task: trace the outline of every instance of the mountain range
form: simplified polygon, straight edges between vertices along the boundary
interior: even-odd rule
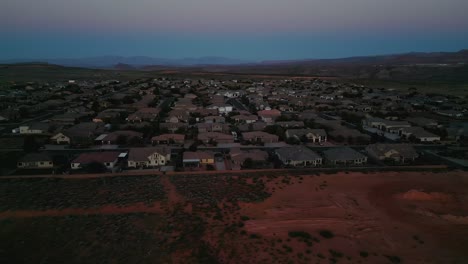
[[[9,64],[35,62],[45,63],[71,67],[100,68],[113,69],[145,69],[162,66],[171,67],[182,67],[205,66],[211,68],[215,68],[220,66],[233,67],[243,67],[247,68],[256,67],[272,67],[301,66],[360,66],[383,65],[408,65],[441,64],[468,64],[468,49],[455,52],[432,52],[428,53],[416,52],[388,55],[366,56],[362,56],[332,59],[314,59],[292,60],[260,61],[253,61],[211,56],[196,58],[169,59],[144,56],[122,57],[124,56],[105,56],[71,59],[64,58],[52,59],[30,59],[0,60],[1,64]]]
[[[196,58],[169,59],[163,58],[156,58],[145,56],[134,56],[130,57],[116,56],[100,56],[96,57],[92,57],[72,59],[67,58],[49,59],[22,59],[0,60],[0,63],[5,64],[23,63],[34,62],[39,62],[71,67],[100,68],[112,68],[117,65],[127,65],[135,68],[152,65],[173,66],[183,66],[206,65],[237,65],[249,63],[250,61],[211,56]]]

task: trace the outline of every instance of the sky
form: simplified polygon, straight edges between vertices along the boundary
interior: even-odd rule
[[[129,56],[148,56],[162,58],[176,58],[217,56],[249,60],[270,60],[316,58],[329,58],[409,52],[452,51],[468,48],[468,0],[131,0],[1,0],[0,5],[0,59],[28,59],[77,58],[108,55]]]

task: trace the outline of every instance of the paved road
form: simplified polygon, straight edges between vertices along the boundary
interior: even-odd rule
[[[250,110],[237,99],[233,98],[231,100],[230,98],[227,102],[231,104],[238,110],[241,110],[248,111]]]

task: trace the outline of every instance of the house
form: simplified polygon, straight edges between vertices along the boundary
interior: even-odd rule
[[[118,162],[119,156],[122,153],[118,152],[92,152],[88,153],[83,153],[81,154],[71,162],[71,169],[75,170],[84,168],[88,165],[94,163],[99,163],[104,165],[107,169],[111,170],[115,168]]]
[[[160,128],[162,129],[166,129],[171,132],[174,133],[178,130],[185,129],[189,128],[187,123],[160,123]]]
[[[197,123],[196,126],[198,130],[199,133],[212,132],[221,132],[225,133],[229,132],[230,129],[228,124],[218,123]]]
[[[336,130],[330,131],[329,136],[333,138],[335,141],[339,142],[346,141],[350,144],[366,144],[370,142],[372,138],[368,135],[363,133],[356,129],[352,129],[341,125],[333,128]]]
[[[296,147],[285,147],[277,149],[275,153],[279,159],[284,165],[288,165],[298,167],[308,167],[312,166],[313,167],[320,166],[322,163],[322,157],[310,149],[303,146]]]
[[[125,110],[117,109],[108,109],[98,113],[98,115],[97,116],[93,118],[93,122],[108,122],[112,120],[116,120],[120,118],[122,112],[125,112]]]
[[[243,123],[247,124],[254,123],[258,120],[258,116],[254,115],[236,115],[231,117],[236,123]]]
[[[186,167],[199,167],[203,165],[213,165],[215,157],[214,158],[214,153],[210,152],[203,151],[199,151],[193,152],[187,151],[183,153],[183,166]]]
[[[276,125],[278,125],[284,128],[300,128],[305,126],[303,121],[279,121],[281,122],[276,122]]]
[[[141,108],[136,112],[132,114],[131,114],[125,119],[129,122],[138,122],[149,121],[151,122],[155,120],[158,116],[161,110],[158,108]]]
[[[129,149],[128,160],[128,168],[143,168],[150,167],[163,166],[167,164],[171,159],[171,149],[167,147],[163,146],[156,147],[134,148]]]
[[[296,139],[301,141],[305,139],[310,142],[319,143],[328,141],[327,140],[327,134],[325,130],[323,129],[289,129],[285,131],[286,138],[296,138]]]
[[[236,168],[240,169],[240,167],[244,164],[245,160],[250,159],[255,163],[257,164],[261,164],[268,163],[268,153],[264,151],[255,149],[249,150],[242,150],[239,148],[232,148],[230,151],[230,155],[232,163]]]
[[[325,151],[323,151],[324,156],[327,163],[333,165],[361,165],[367,163],[367,157],[359,152],[351,148],[347,147],[339,147],[337,148],[332,148]]]
[[[83,122],[73,126],[66,130],[62,133],[64,136],[69,138],[70,140],[68,144],[75,145],[88,145],[92,144],[96,136],[105,132],[105,125],[102,123],[87,122]],[[58,140],[54,143],[60,144]],[[62,141],[66,141],[65,137]],[[60,136],[56,137],[60,139]]]
[[[400,163],[405,163],[413,161],[419,156],[415,149],[411,145],[407,144],[373,144],[366,147],[366,150],[370,157],[372,157],[378,160],[389,160]]]
[[[270,134],[262,131],[254,131],[252,132],[246,132],[242,133],[242,136],[245,141],[249,141],[253,143],[258,142],[267,143],[271,143],[278,142],[279,138],[277,135]]]
[[[185,139],[185,135],[181,134],[161,134],[163,135],[156,136],[151,139],[153,145],[156,144],[184,144]]]
[[[243,94],[244,96],[244,91],[238,90],[228,90],[226,91],[220,91],[219,94],[224,96],[228,98],[237,98],[242,96]]]
[[[218,132],[207,132],[203,133],[199,133],[197,137],[197,139],[201,141],[206,144],[210,143],[222,143],[220,144],[229,143],[233,143],[234,141],[234,139],[232,135],[220,133]]]
[[[439,123],[435,120],[427,118],[421,117],[415,117],[411,118],[408,118],[407,121],[412,124],[416,126],[425,127],[436,127],[438,124]]]
[[[233,106],[227,104],[221,103],[216,103],[206,107],[208,109],[217,109],[220,114],[228,114],[233,111]]]
[[[48,155],[44,153],[29,153],[24,156],[18,160],[17,164],[17,168],[20,169],[50,169],[54,167],[53,159]]]
[[[166,120],[166,122],[173,123],[184,122],[188,122],[190,118],[190,115],[186,109],[176,109],[178,110],[173,110],[168,113],[168,117]]]
[[[55,144],[70,144],[71,142],[71,138],[65,135],[64,133],[60,132],[50,138],[50,141],[54,143]]]
[[[448,117],[461,118],[465,115],[463,113],[455,110],[436,110],[438,111],[434,111],[439,115]]]
[[[96,139],[97,142],[104,145],[107,144],[107,145],[116,144],[123,145],[135,140],[141,141],[143,137],[143,133],[127,130],[120,130],[122,131],[117,131],[106,134],[103,137],[102,135]]]
[[[273,123],[277,118],[281,116],[281,112],[279,110],[273,109],[271,110],[266,110],[258,111],[257,115],[259,116],[261,120],[267,123]]]
[[[398,132],[401,128],[410,127],[412,126],[406,121],[396,121],[379,118],[367,118],[362,121],[363,123],[363,127],[375,128],[381,131],[386,132],[394,133],[398,134]]]
[[[33,122],[35,123],[31,123],[24,125],[19,126],[19,133],[22,134],[44,134],[48,132],[49,128],[49,124],[44,122]]]
[[[86,117],[86,115],[85,114],[75,113],[63,113],[65,114],[56,115],[50,118],[49,121],[54,123],[66,125],[73,125],[79,120],[82,118]]]
[[[440,136],[439,136],[427,131],[421,127],[411,127],[407,128],[402,128],[401,130],[401,134],[408,138],[414,137],[416,139],[420,142],[431,142],[440,141]]]
[[[204,117],[205,124],[206,123],[225,123],[225,117],[221,116],[206,116],[208,117]]]

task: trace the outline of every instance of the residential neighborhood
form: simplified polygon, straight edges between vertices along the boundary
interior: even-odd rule
[[[453,166],[466,164],[467,155],[455,148],[466,147],[468,140],[468,100],[462,97],[380,88],[368,88],[362,85],[318,79],[278,79],[258,80],[250,79],[234,80],[161,78],[125,82],[111,80],[98,82],[84,81],[53,83],[31,83],[12,87],[1,95],[0,143],[4,141],[2,175],[23,174],[107,172],[120,172],[126,170],[182,171],[187,170],[230,170],[280,168],[322,168],[345,167],[351,168],[446,163]]]

